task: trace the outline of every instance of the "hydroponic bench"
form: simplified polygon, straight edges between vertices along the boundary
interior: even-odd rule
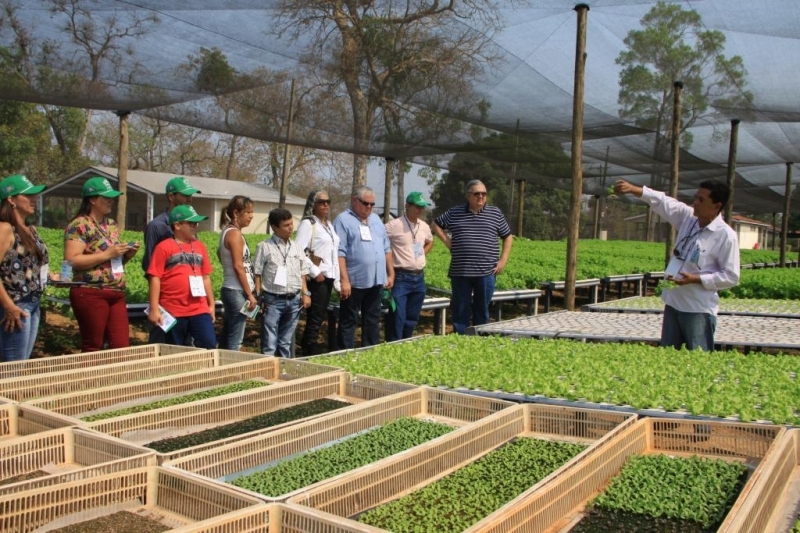
[[[597,278],[592,279],[578,280],[575,283],[575,288],[588,288],[590,301],[597,304],[598,300],[599,289],[601,285],[601,279]],[[566,285],[566,281],[551,281],[541,285],[545,292],[545,299],[544,312],[549,313],[554,289],[555,290],[564,290]]]
[[[634,283],[636,294],[642,297],[645,277],[645,274],[627,274],[625,275],[613,275],[602,278],[601,283],[601,300],[605,303],[607,294],[609,292],[612,285],[616,285],[618,292],[618,298],[622,299],[624,284],[627,283]]]
[[[800,318],[800,300],[743,299],[735,298],[720,299],[719,315],[759,316],[763,317],[792,318],[796,319]],[[590,312],[617,313],[652,313],[661,314],[664,310],[664,303],[659,297],[651,296],[637,296],[606,302],[584,305],[580,310]]]

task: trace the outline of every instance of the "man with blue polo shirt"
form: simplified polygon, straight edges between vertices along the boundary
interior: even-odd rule
[[[487,193],[485,185],[480,180],[470,180],[465,187],[467,203],[454,206],[434,220],[433,231],[451,251],[449,274],[451,281],[454,332],[465,334],[472,318],[472,325],[482,325],[489,323],[489,306],[494,292],[496,275],[500,274],[506,265],[512,248],[513,238],[507,222],[499,208],[487,204]],[[498,243],[498,238],[502,240],[502,254]],[[449,230],[450,236],[444,232]]]
[[[173,229],[169,222],[169,214],[176,207],[180,205],[191,205],[193,194],[201,192],[193,187],[184,176],[175,176],[168,181],[166,187],[166,193],[169,204],[165,210],[154,218],[146,225],[144,235],[145,247],[142,262],[142,267],[147,278],[147,272],[154,249],[162,240],[173,236]],[[166,338],[162,329],[158,327],[153,327],[150,332],[149,343],[164,343]]]
[[[338,254],[341,278],[339,327],[337,335],[337,344],[339,349],[351,349],[355,347],[355,331],[360,311],[362,318],[362,346],[377,345],[380,341],[381,292],[384,287],[391,288],[394,280],[394,269],[392,260],[390,243],[383,224],[379,217],[372,212],[375,202],[375,196],[372,189],[362,185],[356,189],[351,200],[351,208],[339,215],[334,222],[334,228],[340,239]]]

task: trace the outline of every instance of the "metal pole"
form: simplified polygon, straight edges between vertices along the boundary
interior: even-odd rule
[[[739,119],[731,119],[731,129],[728,158],[727,183],[730,193],[729,199],[725,207],[724,217],[727,223],[733,227],[732,220],[732,215],[734,199],[736,164],[738,141],[738,132],[740,121]]]
[[[280,208],[285,208],[288,186],[288,177],[290,161],[290,143],[293,129],[294,113],[295,80],[292,78],[290,92],[290,99],[288,115],[286,142],[284,146],[283,163],[280,188],[279,205]]]
[[[670,196],[674,198],[678,197],[679,173],[680,151],[681,119],[682,111],[682,97],[683,83],[680,81],[675,81],[673,85],[674,89],[673,94],[673,112],[671,134],[671,157],[670,180]],[[675,229],[670,227],[667,233],[665,249],[665,266],[669,263],[674,245],[675,239]]]
[[[780,267],[786,267],[786,252],[788,237],[788,227],[790,211],[791,195],[791,183],[793,167],[793,162],[786,162],[786,175],[784,199],[784,206],[782,219],[780,257]]]
[[[590,6],[583,4],[579,4],[574,7],[577,14],[577,29],[575,63],[571,152],[572,188],[569,218],[569,230],[567,248],[567,258],[565,282],[565,303],[568,310],[572,311],[575,307],[575,288],[577,264],[577,255],[581,208],[582,192],[582,161],[583,113],[585,82],[586,40],[587,14]]]

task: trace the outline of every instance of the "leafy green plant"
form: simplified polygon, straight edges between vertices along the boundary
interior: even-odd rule
[[[397,533],[412,533],[417,531],[460,532],[474,524],[550,474],[582,451],[585,447],[581,445],[527,438],[519,438],[503,446],[472,463],[435,482],[397,500],[365,512],[358,518],[361,522]]]
[[[800,518],[798,518],[798,519],[794,525],[793,529],[792,529],[791,533],[800,533]]]
[[[800,373],[800,358],[792,355],[754,356],[731,351],[703,353],[635,344],[589,343],[566,340],[514,339],[503,337],[461,336],[428,336],[412,342],[377,346],[365,351],[315,358],[314,362],[334,365],[356,374],[363,374],[409,383],[525,394],[634,407],[638,409],[659,409],[722,417],[737,416],[741,421],[768,420],[780,424],[800,424],[800,389],[797,378]]]
[[[173,406],[223,395],[257,388],[269,385],[267,382],[251,380],[232,384],[225,386],[185,395],[152,402],[148,403],[91,415],[80,418],[86,422],[91,422],[160,408]]]
[[[743,486],[743,480],[747,467],[742,463],[693,456],[687,458],[659,455],[636,456],[630,458],[619,474],[611,480],[606,490],[590,504],[608,510],[629,512],[636,514],[695,522],[705,529],[709,529],[721,522]]]
[[[167,453],[203,444],[270,427],[349,406],[350,404],[341,401],[328,399],[318,399],[280,410],[263,414],[241,421],[219,426],[203,431],[152,442],[144,445],[161,453]]]
[[[307,452],[262,471],[234,479],[228,483],[272,497],[277,497],[317,482],[349,471],[408,449],[450,432],[454,429],[446,425],[407,417],[402,417],[363,434],[326,448]]]

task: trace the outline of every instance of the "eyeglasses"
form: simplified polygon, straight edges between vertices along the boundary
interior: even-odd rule
[[[198,226],[198,222],[193,222],[185,221],[184,224],[186,224],[190,226],[194,227]]]
[[[331,201],[330,199],[320,199],[322,200],[317,200],[315,203],[319,205],[330,205]]]
[[[368,207],[373,207],[376,205],[375,202],[367,202],[357,197],[356,198],[363,206]]]
[[[487,196],[487,192],[473,192],[469,193],[476,197],[485,197]]]

